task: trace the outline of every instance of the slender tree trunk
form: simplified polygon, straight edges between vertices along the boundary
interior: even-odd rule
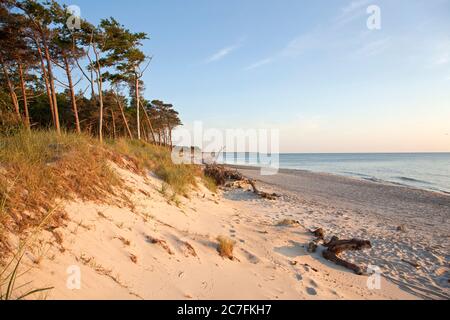
[[[61,134],[59,115],[57,100],[57,96],[55,86],[54,77],[52,68],[52,64],[49,50],[45,36],[43,36],[43,40],[44,52],[47,63],[47,69],[49,81],[49,84],[51,89],[55,119],[55,126],[56,130],[59,135]]]
[[[164,127],[163,132],[164,146],[167,146],[167,131]]]
[[[29,113],[28,106],[28,101],[27,97],[26,86],[24,76],[24,71],[21,63],[18,63],[19,74],[21,87],[22,94],[23,98],[23,102],[25,114],[25,121],[24,121],[26,129],[29,131],[31,130]]]
[[[153,127],[149,116],[147,110],[146,110],[144,105],[142,103],[142,108],[144,112],[145,117],[150,129],[152,137],[154,143],[156,143],[156,139]]]
[[[7,85],[8,89],[15,111],[16,116],[18,121],[21,121],[20,111],[19,109],[19,105],[16,93],[15,93],[13,85],[9,76],[9,72],[7,68],[3,58],[1,54],[0,55],[0,62],[2,66],[3,71]]]
[[[100,57],[95,45],[92,45],[96,58],[96,65],[97,83],[99,99],[99,107],[100,111],[99,118],[99,137],[100,143],[103,143],[103,114],[104,108],[103,99],[102,84],[103,78],[102,78],[100,62],[99,61]]]
[[[41,47],[40,46],[39,42],[36,35],[34,35],[33,38],[34,42],[35,42],[40,62],[40,65],[43,76],[45,83],[46,91],[49,102],[50,110],[51,108],[52,120],[55,127],[56,127],[55,115],[53,103],[52,95],[49,82],[47,73],[43,56]]]
[[[135,90],[136,98],[135,96],[136,101],[137,115],[137,130],[138,140],[142,139],[141,138],[140,125],[140,103],[139,84],[139,79],[136,73],[135,78]]]
[[[120,110],[125,126],[127,131],[130,138],[131,139],[133,139],[132,133],[129,126],[124,112],[123,107],[120,101],[117,93],[115,91],[114,94],[115,98]]]
[[[98,82],[99,100],[100,107],[99,124],[99,137],[101,144],[103,141],[103,115],[104,107],[103,102],[102,83],[102,78],[100,74],[99,77],[97,81]]]
[[[162,144],[162,142],[161,129],[158,129],[158,145],[161,146]]]
[[[79,135],[81,133],[81,129],[78,112],[76,99],[75,92],[72,79],[70,67],[67,57],[64,53],[63,58],[64,66],[68,81],[69,86],[69,90],[71,98],[72,110],[74,114],[75,120],[76,131]]]
[[[78,58],[76,56],[76,39],[74,35],[72,37],[72,54],[73,52],[75,62],[85,78],[89,81],[91,90],[91,101],[94,101],[96,97],[95,96],[94,81],[93,70],[94,69],[90,68],[90,78],[83,69],[79,62]],[[93,65],[92,61],[89,54],[90,53],[86,53],[86,57],[88,58],[90,65]],[[91,43],[90,42],[89,47],[93,44]]]
[[[147,131],[145,126],[142,124],[141,129],[142,127],[142,134],[144,138],[145,139],[143,140],[148,142],[149,138],[147,135]]]
[[[172,129],[169,124],[168,128],[169,140],[169,145],[171,150],[173,150],[172,134]]]
[[[112,120],[113,130],[113,138],[116,139],[116,125],[114,113],[112,106],[111,107],[110,109],[111,113]]]

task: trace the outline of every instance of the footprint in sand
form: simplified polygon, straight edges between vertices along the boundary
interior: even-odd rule
[[[307,294],[308,294],[312,296],[316,296],[317,294],[317,293],[316,289],[312,288],[313,287],[308,287],[306,290]]]
[[[250,263],[254,264],[258,264],[260,261],[260,260],[257,256],[250,252],[244,249],[241,249],[241,250],[244,254],[246,258]]]

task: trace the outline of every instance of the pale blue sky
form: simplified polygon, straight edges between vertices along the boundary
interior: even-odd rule
[[[151,38],[145,45],[146,53],[155,57],[145,77],[146,87],[145,96],[149,99],[157,98],[173,103],[180,112],[183,120],[188,125],[194,121],[204,121],[207,127],[228,128],[278,128],[281,132],[281,152],[450,151],[450,0],[318,0],[314,1],[292,0],[158,0],[98,1],[76,0],[63,2],[80,6],[83,17],[95,23],[101,18],[112,16],[132,30],[147,32]],[[381,9],[381,30],[370,31],[366,25],[368,5],[377,4]]]

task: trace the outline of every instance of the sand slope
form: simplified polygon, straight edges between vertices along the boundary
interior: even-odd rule
[[[161,181],[150,175],[145,178],[116,167],[130,189],[129,195],[133,206],[125,206],[119,198],[111,205],[78,202],[68,203],[66,209],[70,218],[66,226],[57,230],[63,241],[59,244],[49,232],[43,232],[40,243],[32,253],[27,254],[25,264],[33,269],[19,278],[19,284],[32,280],[32,287],[54,286],[53,290],[47,294],[46,299],[413,299],[418,298],[402,290],[396,285],[383,279],[379,290],[370,290],[367,285],[367,277],[355,275],[351,272],[325,261],[319,252],[311,256],[304,247],[312,240],[312,235],[303,226],[287,227],[275,226],[280,219],[292,217],[299,218],[306,209],[301,212],[288,197],[273,202],[256,198],[253,194],[240,190],[214,195],[201,186],[193,191],[189,199],[180,198],[179,208],[168,200],[161,192]],[[220,235],[228,236],[236,241],[234,262],[218,256],[216,238]],[[81,269],[81,289],[68,289],[67,284],[71,265]]]

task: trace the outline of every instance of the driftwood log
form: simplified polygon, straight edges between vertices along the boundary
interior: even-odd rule
[[[336,264],[344,267],[353,271],[360,276],[364,274],[363,268],[355,264],[348,262],[338,256],[345,251],[358,251],[372,248],[371,242],[366,240],[355,239],[347,240],[341,240],[335,236],[329,241],[323,245],[328,249],[322,252],[323,257],[328,260]],[[313,232],[318,239],[322,240],[326,237],[322,228],[317,230]]]
[[[245,179],[242,174],[241,174],[236,170],[232,170],[228,169],[223,166],[213,164],[211,165],[206,165],[204,172],[205,175],[215,180],[215,181],[218,186],[222,186],[226,184],[227,181],[240,181],[245,180]]]
[[[236,170],[232,170],[220,165],[214,164],[210,165],[206,165],[204,170],[204,174],[214,180],[218,186],[224,186],[228,182],[232,181],[237,182],[243,182],[249,184],[252,188],[254,193],[263,198],[271,200],[275,200],[280,197],[275,193],[266,193],[257,189],[255,181],[250,179],[245,178],[243,175]]]

